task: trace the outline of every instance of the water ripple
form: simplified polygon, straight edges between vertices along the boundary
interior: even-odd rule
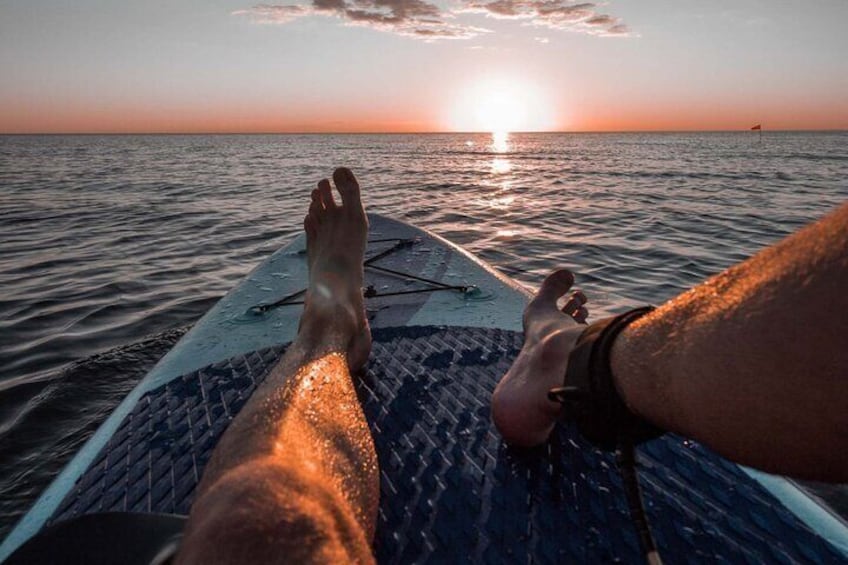
[[[0,136],[0,439],[0,537],[68,457],[180,333],[259,262],[300,230],[310,190],[338,164],[350,166],[360,177],[370,209],[423,225],[462,245],[526,285],[534,288],[548,270],[564,265],[574,270],[596,316],[634,305],[662,302],[824,214],[848,198],[848,133],[767,133],[760,138],[746,134],[512,134],[507,148],[493,146],[491,136],[480,134],[426,135],[254,136]]]

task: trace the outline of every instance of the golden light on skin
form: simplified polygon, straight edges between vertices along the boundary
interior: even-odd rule
[[[479,78],[459,88],[448,109],[447,124],[455,131],[506,133],[532,131],[550,131],[556,128],[556,121],[552,105],[541,88],[531,82],[514,77]]]
[[[271,442],[272,451],[267,455],[288,461],[300,476],[315,478],[326,482],[336,495],[346,498],[350,502],[343,506],[351,511],[367,531],[373,527],[371,516],[376,516],[377,501],[362,478],[377,475],[377,461],[372,438],[353,387],[345,353],[331,352],[306,363],[294,374],[290,376],[283,389],[267,398],[265,411],[276,426],[276,435]],[[273,418],[275,414],[281,415],[278,421]],[[281,406],[286,409],[280,414]],[[339,429],[346,430],[341,435]]]

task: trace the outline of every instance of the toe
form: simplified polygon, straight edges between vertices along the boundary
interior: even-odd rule
[[[318,184],[318,189],[320,200],[324,208],[328,210],[333,210],[336,206],[332,193],[331,186],[327,179],[322,179]]]
[[[581,324],[586,324],[589,313],[588,308],[581,306],[572,316],[574,320]]]
[[[556,308],[557,300],[569,290],[574,282],[574,275],[568,270],[562,269],[553,272],[546,277],[541,286],[536,296],[532,301],[535,306],[551,307]]]
[[[317,227],[315,224],[314,218],[311,214],[307,214],[304,219],[304,230],[306,234],[307,240],[307,245],[311,244],[311,242],[315,239],[317,232]]]
[[[360,188],[358,182],[350,169],[343,167],[338,167],[333,174],[333,179],[342,199],[343,205],[355,209],[361,207],[360,194]]]
[[[578,290],[573,293],[569,299],[561,309],[562,312],[568,315],[573,316],[576,311],[587,302],[587,298],[583,292]]]
[[[314,189],[311,194],[311,200],[309,208],[309,214],[313,220],[316,225],[320,223],[320,217],[323,212],[323,207],[318,189]]]

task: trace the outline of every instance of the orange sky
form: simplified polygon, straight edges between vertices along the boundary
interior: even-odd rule
[[[509,129],[516,131],[605,131],[744,130],[759,122],[767,129],[848,129],[848,37],[842,26],[848,19],[848,2],[823,1],[812,11],[801,5],[764,4],[751,0],[737,0],[734,8],[657,0],[593,5],[555,0],[571,20],[551,20],[535,5],[542,0],[506,1],[496,5],[514,10],[512,19],[501,19],[495,9],[460,0],[456,8],[427,3],[437,15],[419,19],[404,15],[388,26],[376,11],[371,22],[346,23],[344,13],[323,12],[306,0],[296,12],[230,1],[227,9],[194,0],[174,5],[167,11],[145,4],[101,5],[82,0],[71,5],[54,0],[36,4],[15,0],[0,6],[0,133],[410,132]],[[437,38],[429,42],[414,38],[422,30]],[[395,0],[387,0],[385,9],[394,14]],[[344,0],[356,6],[365,0]]]
[[[433,111],[409,108],[406,112],[356,109],[338,112],[334,115],[320,110],[311,112],[289,112],[275,107],[234,109],[199,106],[195,107],[157,108],[117,104],[95,109],[72,107],[41,107],[33,109],[24,106],[0,108],[0,121],[3,133],[265,133],[281,132],[425,132],[488,128],[458,128]],[[614,108],[603,105],[589,105],[569,108],[568,119],[555,118],[550,128],[540,128],[549,131],[667,131],[744,130],[756,123],[762,123],[765,129],[777,130],[808,129],[848,129],[848,118],[841,101],[832,101],[829,105],[810,108],[801,106],[790,112],[779,104],[737,107],[723,104],[659,104]]]

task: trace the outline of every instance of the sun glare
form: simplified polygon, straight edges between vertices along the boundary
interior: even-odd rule
[[[513,132],[528,131],[549,131],[556,128],[552,106],[538,87],[527,81],[499,79],[483,79],[465,86],[453,100],[449,120],[450,127],[456,131]]]
[[[493,150],[497,153],[503,153],[509,150],[509,131],[495,130],[492,133],[492,141],[491,146]]]

